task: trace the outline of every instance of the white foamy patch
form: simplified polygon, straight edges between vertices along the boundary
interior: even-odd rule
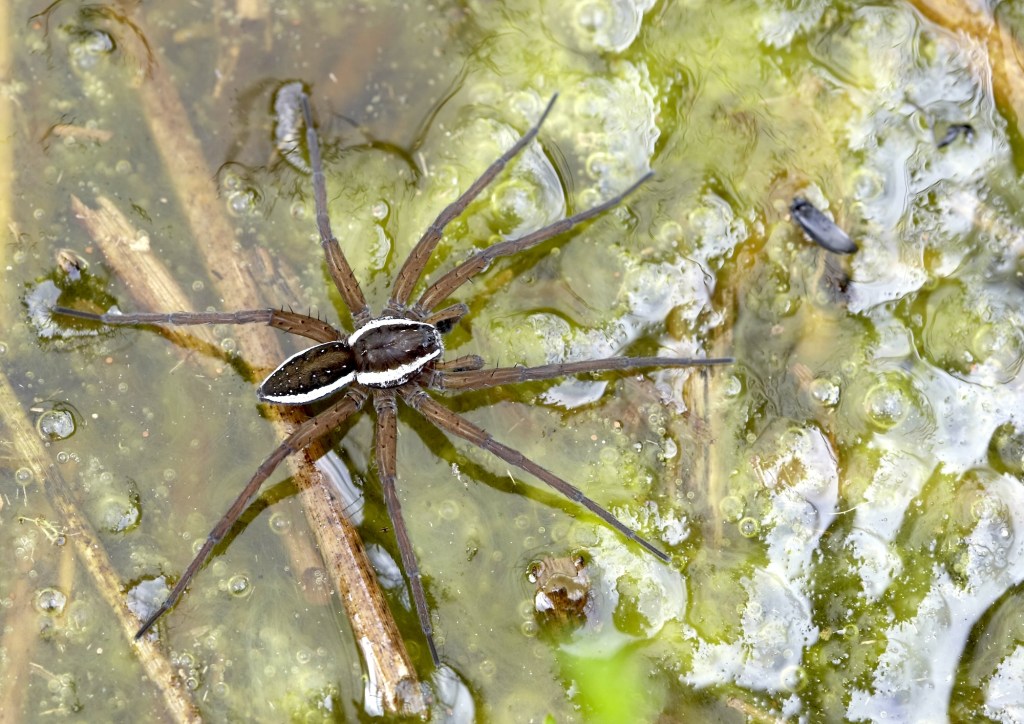
[[[1019,724],[1024,721],[1024,647],[1017,646],[1011,654],[1000,662],[994,675],[990,678],[985,687],[985,702],[982,710],[989,717],[1003,724]]]
[[[884,717],[892,721],[944,721],[947,717],[947,707],[968,636],[978,620],[1003,593],[1024,579],[1024,505],[1024,491],[1017,480],[1006,475],[984,480],[985,504],[978,506],[980,520],[965,540],[965,582],[954,581],[945,569],[937,565],[933,567],[931,588],[920,603],[914,618],[895,624],[879,634],[887,643],[869,687],[853,690],[846,717],[855,720],[877,720]]]
[[[752,576],[742,581],[748,600],[741,614],[741,635],[737,640],[719,643],[701,642],[697,644],[691,669],[680,677],[688,685],[700,687],[718,686],[727,681],[756,690],[777,692],[786,688],[786,672],[800,665],[804,649],[817,641],[818,631],[811,618],[811,607],[805,592],[798,587],[763,569],[757,569]]]

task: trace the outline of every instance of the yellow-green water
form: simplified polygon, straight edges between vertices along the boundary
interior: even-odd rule
[[[994,720],[1012,722],[1023,702],[1024,426],[1021,401],[1021,227],[1016,115],[1003,102],[1007,74],[982,43],[907,4],[595,1],[579,3],[287,3],[96,5],[11,3],[1,32],[11,68],[2,79],[5,217],[0,366],[32,425],[75,418],[76,432],[45,448],[101,540],[128,597],[142,580],[175,575],[275,442],[239,356],[205,365],[156,334],[138,329],[54,339],[30,319],[27,307],[56,283],[64,301],[132,309],[130,291],[105,262],[70,206],[107,196],[129,217],[198,308],[236,309],[203,268],[184,212],[192,199],[176,195],[139,97],[157,65],[182,99],[234,236],[217,239],[244,265],[290,270],[291,286],[266,281],[263,303],[339,316],[315,237],[309,179],[274,151],[273,92],[295,79],[310,86],[326,154],[333,225],[375,309],[384,301],[399,263],[438,211],[535,119],[553,92],[561,96],[536,145],[449,229],[429,270],[437,273],[488,243],[591,205],[653,169],[656,176],[623,206],[565,238],[495,266],[457,295],[472,312],[446,339],[450,355],[476,353],[499,365],[630,354],[730,354],[737,362],[704,378],[669,372],[463,395],[449,403],[502,440],[583,489],[673,554],[667,567],[514,469],[403,414],[399,447],[399,490],[423,572],[443,662],[456,673],[480,721]],[[160,641],[202,715],[211,720],[351,720],[366,716],[363,663],[336,600],[324,605],[306,599],[281,547],[282,536],[312,539],[283,469],[160,627]],[[6,423],[0,430],[0,647],[0,692],[13,722],[63,715],[89,721],[169,717],[103,598],[61,534],[46,488],[29,473]],[[594,586],[586,625],[560,636],[537,629],[528,574],[532,561],[583,553]],[[334,446],[366,492],[363,539],[398,557],[372,465],[372,424],[363,417]],[[828,257],[787,220],[788,204],[797,193],[828,210],[861,247],[852,258]],[[422,676],[444,701],[402,587],[387,595]],[[90,262],[83,282],[71,283],[55,259],[66,248]],[[975,134],[939,150],[936,143],[951,123],[971,123]],[[216,344],[236,353],[235,329],[218,327]],[[1012,29],[1014,8],[1001,7],[999,20]]]

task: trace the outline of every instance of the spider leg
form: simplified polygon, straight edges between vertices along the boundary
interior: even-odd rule
[[[261,323],[323,343],[342,339],[343,335],[329,324],[305,315],[273,309],[246,310],[234,312],[185,312],[163,313],[109,313],[99,314],[57,306],[52,308],[51,313],[116,326],[158,325],[175,326],[218,324],[239,324]]]
[[[721,365],[733,363],[733,358],[680,358],[658,357],[612,357],[601,359],[527,367],[520,366],[488,369],[441,371],[434,374],[432,388],[443,390],[475,390],[522,382],[544,380],[585,373],[647,369]]]
[[[144,621],[135,635],[136,640],[146,633],[162,615],[172,608],[191,580],[206,561],[215,547],[236,521],[264,482],[284,459],[291,454],[302,450],[314,440],[327,433],[358,410],[366,399],[364,394],[356,390],[350,390],[345,396],[317,415],[301,423],[261,464],[250,480],[209,534],[206,540],[162,604]]]
[[[397,275],[387,308],[393,310],[402,308],[407,304],[413,289],[443,233],[444,228],[466,208],[505,167],[509,161],[522,151],[537,134],[553,106],[558,96],[554,94],[537,122],[507,151],[491,164],[469,188],[445,209],[441,213],[424,233],[403,264]]]
[[[345,339],[346,335],[321,319],[307,315],[279,310],[273,310],[273,315],[268,324],[272,327],[322,343],[330,342]]]
[[[436,364],[434,368],[434,372],[464,372],[474,370],[481,370],[485,364],[483,358],[478,355],[465,355],[453,359],[444,361]],[[430,387],[437,389],[444,389],[442,381],[448,377],[442,374],[442,380],[441,387],[432,380]]]
[[[414,312],[423,314],[434,308],[446,299],[466,282],[485,269],[497,258],[513,255],[544,242],[559,234],[569,230],[578,224],[602,213],[618,205],[642,184],[654,175],[650,171],[623,192],[591,208],[551,224],[521,238],[500,242],[478,252],[462,263],[452,269],[431,285],[423,294],[413,307]]]
[[[309,98],[304,92],[301,96],[301,104],[306,127],[307,146],[309,150],[315,201],[316,221],[329,272],[334,282],[350,312],[357,327],[370,319],[370,313],[363,292],[332,230],[327,210],[326,184],[319,143],[313,124]]]
[[[395,532],[403,567],[409,580],[417,614],[434,665],[439,667],[440,661],[433,637],[433,630],[419,568],[405,524],[396,490],[397,464],[397,408],[394,390],[381,390],[374,393],[374,403],[376,414],[376,460],[381,484],[389,517]]]
[[[444,308],[426,317],[423,321],[436,327],[443,333],[447,333],[464,316],[468,313],[469,309],[467,305],[463,303],[459,303]]]
[[[634,541],[666,563],[670,560],[667,554],[642,537],[604,508],[588,497],[579,489],[535,463],[521,453],[497,441],[486,431],[445,407],[421,390],[402,394],[403,398],[410,406],[443,431],[466,440],[480,448],[493,454],[508,463],[533,475],[571,500],[585,507],[627,538]]]

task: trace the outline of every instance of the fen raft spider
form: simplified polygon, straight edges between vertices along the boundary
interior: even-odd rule
[[[273,308],[232,312],[124,313],[95,314],[56,306],[52,313],[113,325],[186,325],[263,323],[318,343],[288,358],[259,385],[259,400],[284,405],[302,405],[335,398],[334,402],[301,424],[264,460],[213,530],[161,605],[141,625],[134,638],[142,637],[174,604],[272,472],[286,458],[337,427],[371,400],[376,415],[375,460],[386,506],[395,533],[402,563],[410,584],[420,625],[435,666],[440,664],[418,564],[406,529],[396,488],[397,404],[399,399],[446,434],[461,438],[534,476],[665,562],[668,556],[574,486],[516,451],[492,438],[488,432],[445,407],[427,392],[460,392],[580,374],[730,363],[729,358],[618,357],[538,366],[485,368],[484,360],[475,355],[444,361],[442,336],[469,311],[464,303],[439,308],[458,288],[489,267],[493,261],[536,246],[616,206],[651,176],[645,175],[625,191],[593,207],[518,238],[497,243],[477,252],[432,283],[412,305],[408,300],[444,230],[536,135],[558,96],[553,96],[537,122],[431,223],[401,267],[382,315],[373,317],[359,284],[331,228],[327,210],[325,177],[308,97],[303,93],[301,103],[312,172],[317,226],[329,273],[350,312],[355,330],[348,334],[314,317]]]

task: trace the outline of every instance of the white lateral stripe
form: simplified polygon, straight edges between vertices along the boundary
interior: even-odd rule
[[[262,399],[266,401],[282,404],[304,404],[325,398],[352,382],[356,376],[355,372],[351,372],[328,385],[316,388],[307,392],[278,395],[261,395]]]
[[[393,384],[406,378],[424,366],[430,361],[438,357],[443,353],[443,349],[436,349],[429,355],[418,357],[411,362],[389,370],[356,373],[356,381],[362,384],[377,387]]]
[[[432,327],[432,325],[412,320],[402,318],[382,317],[383,318],[373,319],[352,333],[348,339],[349,346],[353,346],[360,337],[367,332],[386,327],[405,325]]]

